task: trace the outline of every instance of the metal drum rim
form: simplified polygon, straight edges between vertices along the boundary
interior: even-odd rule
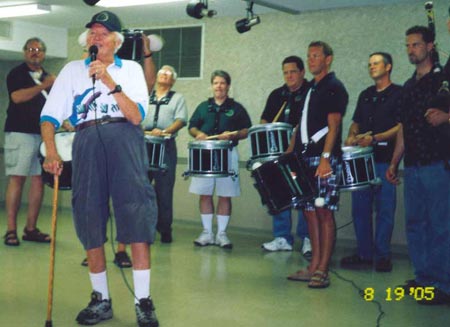
[[[145,135],[144,138],[145,139],[146,143],[159,144],[163,144],[165,142],[166,138],[161,136]],[[154,140],[156,142],[147,142],[148,141],[152,141]]]
[[[263,131],[283,130],[291,131],[293,127],[292,126],[291,124],[280,122],[275,122],[277,123],[258,124],[253,126],[249,128],[248,133],[250,134],[254,132]]]
[[[343,160],[347,159],[351,159],[358,158],[373,154],[373,148],[371,147],[350,146],[346,146],[341,148],[343,153],[342,158]],[[352,149],[353,149],[356,151],[345,151]]]
[[[188,149],[205,149],[209,150],[209,149],[213,150],[224,149],[231,149],[232,147],[232,141],[222,140],[205,140],[203,141],[192,141],[188,143]]]

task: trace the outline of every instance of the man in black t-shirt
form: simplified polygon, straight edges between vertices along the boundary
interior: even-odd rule
[[[294,127],[298,124],[299,118],[306,94],[310,85],[308,81],[304,78],[305,72],[303,60],[297,56],[289,56],[284,59],[282,63],[282,68],[285,84],[271,92],[267,100],[260,122],[262,124],[281,122],[287,123]],[[292,226],[291,207],[272,216],[273,222],[273,234],[274,238],[272,241],[263,243],[261,246],[265,251],[292,251],[294,239],[291,233]],[[309,260],[311,256],[311,247],[305,218],[301,210],[299,210],[298,223],[296,233],[302,240],[302,254]]]
[[[330,72],[333,56],[333,49],[326,43],[321,41],[311,42],[308,48],[308,67],[310,72],[314,77],[313,84],[306,97],[299,124],[293,134],[288,151],[296,150],[297,153],[302,153],[319,188],[319,197],[314,201],[309,201],[304,204],[304,213],[306,217],[312,246],[312,257],[311,262],[307,269],[298,271],[288,277],[289,280],[309,282],[308,287],[313,288],[326,288],[330,284],[328,270],[335,239],[334,211],[338,209],[339,197],[339,185],[342,169],[341,159],[342,155],[341,144],[342,119],[348,103],[348,94],[342,82],[336,78],[334,72]]]
[[[25,62],[11,70],[7,77],[7,86],[10,100],[5,125],[5,160],[6,174],[9,178],[6,194],[7,230],[3,240],[6,246],[18,246],[20,242],[17,236],[17,216],[20,206],[23,187],[27,177],[30,176],[31,180],[28,198],[29,202],[26,225],[24,229],[23,240],[39,242],[51,242],[48,234],[41,233],[36,226],[43,196],[43,184],[41,176],[41,168],[38,158],[38,154],[41,141],[39,120],[41,111],[45,103],[47,95],[56,77],[47,73],[41,65],[45,58],[46,48],[45,43],[40,39],[36,37],[26,41],[23,47]]]
[[[361,92],[345,144],[349,146],[373,147],[375,164],[375,170],[380,180],[380,185],[372,185],[366,188],[352,192],[352,211],[355,234],[358,246],[356,254],[341,259],[341,265],[346,268],[359,268],[363,266],[371,267],[374,258],[376,262],[376,271],[387,272],[392,270],[390,245],[394,224],[396,201],[396,187],[388,182],[384,175],[392,155],[395,142],[395,136],[399,129],[399,124],[396,119],[402,87],[391,82],[390,76],[393,66],[391,54],[383,52],[375,52],[369,56],[368,68],[370,77],[374,80],[374,85]],[[375,205],[376,218],[374,224],[372,224],[373,205]]]

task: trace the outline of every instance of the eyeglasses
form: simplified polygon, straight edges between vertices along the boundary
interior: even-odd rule
[[[168,70],[160,69],[158,72],[158,74],[166,75],[171,76],[173,74],[172,71]]]
[[[35,53],[46,52],[43,49],[39,48],[33,48],[31,47],[25,50],[30,53]]]

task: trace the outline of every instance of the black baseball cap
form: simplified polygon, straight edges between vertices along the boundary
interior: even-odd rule
[[[109,31],[116,32],[121,32],[121,23],[119,19],[114,13],[107,11],[103,11],[98,13],[93,16],[90,22],[85,25],[86,28],[90,28],[92,25],[96,24],[100,24],[107,28]]]

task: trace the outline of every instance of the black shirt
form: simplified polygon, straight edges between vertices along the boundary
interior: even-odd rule
[[[399,113],[399,120],[403,126],[404,145],[405,145],[404,166],[426,165],[448,159],[450,150],[450,145],[448,137],[446,137],[442,130],[448,128],[448,125],[444,124],[435,128],[427,122],[424,116],[428,108],[435,106],[434,102],[443,82],[446,78],[445,74],[439,71],[435,73],[433,69],[419,80],[416,80],[416,71],[413,75],[405,84],[403,93],[401,109]]]
[[[260,120],[265,120],[269,123],[272,123],[279,111],[286,102],[286,104],[282,113],[276,122],[283,122],[291,124],[294,128],[298,124],[302,107],[304,102],[305,97],[310,85],[309,81],[304,80],[301,86],[298,90],[291,92],[286,85],[285,85],[272,91],[268,98]]]
[[[40,134],[40,114],[45,103],[46,98],[40,93],[28,101],[16,104],[11,100],[11,94],[20,89],[34,87],[36,84],[29,73],[30,71],[29,67],[24,62],[22,64],[12,69],[7,76],[7,85],[9,97],[9,103],[7,111],[7,119],[6,117],[4,132],[17,132],[35,134]],[[44,70],[42,76],[47,74]]]
[[[392,84],[381,92],[377,92],[376,87],[372,86],[368,88],[360,93],[355,111],[353,117],[353,121],[359,125],[359,132],[362,134],[372,130],[372,135],[384,132],[394,127],[397,123],[398,112],[400,104],[402,87],[396,84]],[[395,145],[395,138],[374,146],[374,157],[376,162],[390,162]]]
[[[348,94],[342,82],[337,79],[334,72],[329,72],[324,78],[320,80],[318,84],[314,84],[311,88],[307,121],[308,135],[309,138],[322,129],[328,126],[328,114],[333,113],[339,113],[344,116],[348,102]],[[307,157],[313,157],[320,156],[323,150],[325,143],[326,135],[316,143],[309,143],[304,154]],[[341,144],[342,142],[342,122],[332,151],[332,155],[337,156],[342,156]],[[295,149],[299,154],[305,150],[301,140],[301,128],[299,128],[296,136]],[[298,123],[300,127],[301,118]],[[303,106],[302,115],[305,108]]]

